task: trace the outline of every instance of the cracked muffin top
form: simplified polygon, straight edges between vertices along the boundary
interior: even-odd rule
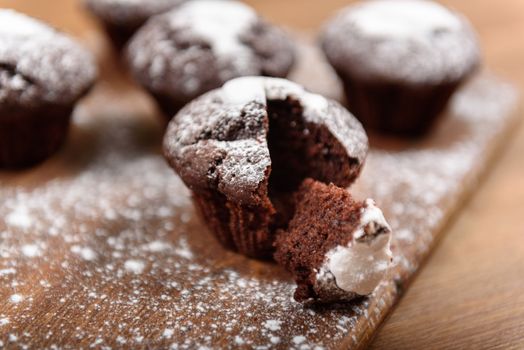
[[[347,187],[357,178],[365,159],[368,148],[367,136],[361,125],[346,109],[336,102],[306,91],[300,86],[284,79],[257,77],[245,77],[232,80],[219,89],[214,90],[193,101],[181,110],[170,123],[164,141],[164,152],[168,161],[188,186],[194,191],[217,190],[229,200],[249,205],[267,201],[268,192],[287,192],[296,190],[304,178],[309,177]]]

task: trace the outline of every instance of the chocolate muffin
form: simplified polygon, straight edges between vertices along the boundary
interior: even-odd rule
[[[266,258],[272,255],[275,230],[285,228],[294,211],[292,196],[306,177],[344,187],[349,186],[359,174],[368,150],[367,137],[361,125],[346,109],[336,102],[306,91],[300,86],[284,79],[257,77],[242,77],[230,81],[221,88],[207,93],[184,107],[170,123],[164,139],[164,154],[169,163],[192,191],[195,202],[208,225],[224,245],[251,257]]]
[[[155,97],[167,118],[171,119],[178,110],[191,100],[210,90],[220,87],[227,81],[235,77],[257,75],[284,77],[289,73],[294,61],[294,52],[293,45],[284,32],[266,22],[252,9],[246,5],[236,1],[193,0],[167,13],[151,18],[137,33],[130,42],[127,52],[128,61],[132,72],[138,82]]]
[[[294,275],[298,286],[295,292],[295,300],[303,302],[318,302],[322,303],[347,301],[370,294],[382,280],[392,259],[392,254],[390,250],[391,230],[382,213],[370,198],[363,202],[355,201],[347,190],[331,184],[327,185],[307,178],[296,194],[296,210],[287,230],[280,230],[275,241],[275,260]]]
[[[21,168],[39,163],[55,152],[65,140],[75,103],[85,94],[93,84],[96,76],[96,67],[92,56],[74,40],[37,20],[11,10],[0,9],[0,168]]]
[[[187,0],[91,0],[85,0],[86,6],[90,11],[94,15],[99,19],[116,49],[121,50],[137,29],[141,27],[151,16],[165,12],[181,4]]]
[[[341,11],[326,27],[321,38],[322,47],[327,58],[340,77],[344,85],[349,108],[365,126],[382,132],[400,135],[419,136],[428,131],[445,108],[449,99],[456,90],[479,67],[480,55],[477,40],[472,28],[465,18],[432,1],[422,0],[372,0],[350,6]]]

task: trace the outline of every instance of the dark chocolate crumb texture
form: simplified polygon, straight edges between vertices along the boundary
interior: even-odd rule
[[[0,168],[15,168],[28,166],[40,162],[59,148],[66,136],[71,114],[77,101],[84,95],[94,83],[97,69],[91,54],[72,39],[40,21],[14,11],[0,9]]]
[[[258,75],[280,77],[286,77],[294,62],[294,47],[291,41],[282,30],[266,22],[250,7],[237,1],[195,0],[186,3],[166,13],[151,18],[136,34],[130,41],[127,51],[127,61],[136,80],[149,92],[153,95],[167,118],[171,119],[184,105],[207,91],[221,87],[226,81],[237,77]]]
[[[279,231],[275,244],[275,260],[293,274],[297,283],[295,299],[302,302],[334,302],[347,301],[370,294],[385,276],[392,259],[392,254],[390,250],[391,230],[382,213],[370,198],[363,202],[355,201],[347,190],[331,184],[327,185],[307,178],[296,193],[296,210],[287,230]]]
[[[224,245],[249,256],[266,258],[271,256],[275,230],[286,227],[294,212],[292,196],[306,177],[343,187],[349,186],[359,174],[365,159],[368,148],[367,136],[359,122],[344,108],[336,102],[306,91],[300,86],[284,79],[256,77],[245,77],[229,81],[221,88],[207,93],[184,107],[170,123],[164,141],[164,153],[169,163],[193,192],[194,199],[209,226]]]

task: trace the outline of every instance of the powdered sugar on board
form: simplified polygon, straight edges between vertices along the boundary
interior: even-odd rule
[[[514,92],[508,85],[488,76],[482,76],[464,89],[453,103],[453,112],[431,137],[421,143],[393,146],[373,139],[374,146],[363,174],[354,190],[361,197],[373,197],[383,209],[393,229],[393,250],[395,266],[390,277],[382,283],[372,296],[350,305],[324,309],[307,309],[292,300],[294,285],[287,274],[273,264],[253,261],[223,250],[203,225],[193,209],[188,191],[168,167],[159,153],[162,132],[153,120],[125,102],[140,100],[134,92],[124,98],[103,85],[76,115],[72,137],[62,153],[42,166],[22,174],[0,174],[0,217],[11,218],[0,223],[0,298],[9,302],[0,304],[0,343],[15,347],[77,347],[92,348],[145,347],[181,349],[226,347],[230,345],[264,349],[279,347],[300,349],[331,348],[342,345],[349,347],[362,341],[365,333],[376,328],[399,294],[397,289],[416,269],[455,202],[485,164],[485,156],[494,139],[507,129],[514,104]],[[337,91],[325,91],[315,74],[333,75],[318,63],[304,62],[306,68],[318,67],[319,71],[304,75],[299,71],[296,76],[312,90],[337,96]],[[318,59],[315,52],[307,51],[310,59]],[[336,87],[336,79],[324,86]]]

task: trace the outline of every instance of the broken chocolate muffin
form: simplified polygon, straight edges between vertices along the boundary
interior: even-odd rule
[[[185,106],[170,123],[164,139],[164,154],[169,163],[193,192],[194,200],[208,225],[224,245],[251,257],[268,258],[272,255],[275,230],[285,229],[294,212],[293,194],[306,177],[343,187],[349,186],[358,176],[364,162],[368,147],[367,137],[360,123],[344,108],[336,102],[308,92],[298,85],[284,79],[255,77],[245,77],[229,81],[222,88],[211,91]]]
[[[311,179],[306,179],[296,194],[296,211],[287,229],[279,231],[275,242],[275,260],[293,274],[298,285],[295,294],[295,300],[303,302],[333,302],[348,301],[356,297],[370,294],[383,278],[391,261],[392,257],[389,247],[391,238],[391,230],[382,213],[370,199],[363,202],[355,201],[347,190],[331,184],[327,185]]]
[[[292,42],[282,30],[268,23],[250,7],[238,1],[194,0],[186,3],[168,12],[151,18],[136,34],[130,41],[127,51],[127,60],[134,78],[155,98],[168,121],[187,103],[206,92],[221,86],[227,81],[236,77],[258,75],[280,77],[286,77],[294,62],[294,48]]]

